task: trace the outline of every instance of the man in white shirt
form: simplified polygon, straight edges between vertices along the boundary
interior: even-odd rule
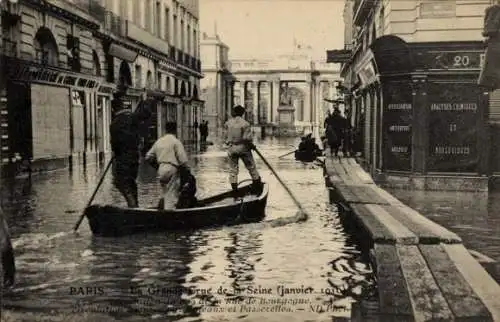
[[[146,155],[145,160],[157,168],[159,180],[162,188],[163,198],[164,198],[163,209],[168,210],[175,209],[179,197],[180,183],[180,168],[183,167],[189,170],[187,154],[183,145],[180,140],[179,141],[175,135],[177,128],[177,124],[174,122],[170,122],[165,125],[166,134],[156,141]]]

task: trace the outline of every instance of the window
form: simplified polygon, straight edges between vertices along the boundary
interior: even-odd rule
[[[157,89],[162,90],[163,90],[162,81],[162,74],[159,72],[157,72]]]
[[[187,45],[186,52],[191,55],[191,29],[189,25],[187,27]]]
[[[152,0],[147,0],[149,1],[145,2],[145,29],[149,31],[152,31],[153,25],[151,20],[151,16]]]
[[[179,48],[178,39],[178,26],[177,17],[175,14],[173,17],[173,31],[172,35],[173,35],[172,39],[172,43],[175,47]]]
[[[456,17],[456,1],[422,1],[420,4],[420,18],[429,18],[450,17]]]
[[[198,54],[197,49],[198,51],[197,44],[197,34],[196,30],[193,30],[193,55],[194,57],[198,57]]]
[[[169,35],[170,37],[170,11],[167,7],[165,10],[164,26],[165,24],[164,35],[164,39],[169,42],[170,42]]]
[[[159,37],[161,37],[161,27],[162,23],[161,18],[161,4],[158,0],[156,3],[156,9],[155,14],[156,30],[155,35]]]
[[[185,44],[184,39],[185,41],[184,26],[184,22],[185,21],[181,20],[180,31],[180,43],[179,47],[183,52],[185,49]]]
[[[142,69],[140,65],[136,65],[135,68],[135,87],[138,88],[142,88]]]

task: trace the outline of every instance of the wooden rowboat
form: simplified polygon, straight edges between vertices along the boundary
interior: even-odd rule
[[[311,162],[315,161],[318,157],[322,156],[322,151],[320,150],[311,153],[308,151],[302,151],[299,150],[295,151],[295,159],[296,161],[307,162]]]
[[[240,187],[239,191],[244,197],[239,200],[234,200],[231,190],[199,201],[196,208],[168,210],[159,210],[155,208],[127,208],[108,205],[93,205],[86,208],[85,213],[91,230],[94,235],[106,237],[130,235],[140,233],[196,229],[256,222],[264,220],[268,194],[268,184],[264,183],[263,190],[259,196],[250,195],[250,185]]]

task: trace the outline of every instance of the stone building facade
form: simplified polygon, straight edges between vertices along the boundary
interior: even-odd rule
[[[144,142],[145,149],[163,132],[163,123],[168,120],[177,122],[179,135],[186,141],[194,139],[188,129],[204,106],[199,99],[199,83],[202,78],[199,47],[199,16],[198,1],[192,0],[135,1],[131,0],[21,0],[16,2],[3,1],[1,5],[2,35],[1,50],[2,78],[0,83],[1,161],[3,166],[14,167],[19,161],[30,162],[33,169],[67,165],[69,160],[98,155],[109,151],[109,125],[111,118],[110,102],[117,85],[128,85],[127,103],[131,109],[135,109],[142,91],[146,88],[148,96],[157,98],[157,107],[149,125],[150,130]]]
[[[229,47],[220,39],[219,35],[210,36],[204,33],[200,43],[201,54],[204,59],[202,71],[205,77],[201,80],[201,97],[205,104],[205,109],[203,118],[209,122],[209,133],[218,133],[225,121],[226,117],[226,111],[230,111],[232,105],[231,96],[231,92],[232,85],[235,79],[231,71],[231,63],[229,59]]]
[[[488,177],[491,172],[489,149],[483,148],[489,145],[489,95],[477,86],[477,80],[484,57],[484,43],[481,35],[485,9],[490,4],[489,0],[454,1],[414,0],[347,0],[344,12],[346,39],[342,52],[348,54],[341,68],[346,103],[352,111],[351,121],[358,131],[358,137],[366,167],[380,179],[392,183],[426,189],[471,190],[488,190]]]

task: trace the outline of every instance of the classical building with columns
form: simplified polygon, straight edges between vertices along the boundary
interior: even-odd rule
[[[500,154],[497,146],[490,146],[490,131],[493,123],[499,124],[500,96],[497,92],[490,95],[476,84],[484,57],[484,45],[481,33],[484,19],[484,11],[492,1],[488,0],[459,1],[413,0],[404,1],[388,0],[346,0],[344,18],[346,35],[344,48],[330,52],[330,61],[336,63],[343,62],[341,72],[345,82],[345,100],[352,110],[352,123],[359,133],[358,140],[362,148],[363,159],[367,169],[383,182],[422,189],[477,190],[487,190],[489,177],[496,174],[500,175]]]
[[[219,35],[210,36],[203,32],[200,44],[201,57],[203,57],[203,66],[202,70],[204,77],[201,81],[200,85],[201,91],[201,98],[205,103],[205,109],[203,115],[203,119],[208,121],[209,129],[209,133],[217,133],[223,126],[226,119],[226,111],[230,110],[232,104],[231,99],[231,91],[232,85],[235,79],[231,71],[231,63],[229,59],[229,47],[220,39]]]
[[[199,83],[202,78],[199,47],[199,17],[198,0],[147,0],[143,1],[123,0],[21,0],[1,2],[2,37],[1,50],[2,77],[0,82],[1,164],[14,166],[20,160],[31,162],[33,169],[67,165],[69,161],[110,151],[108,127],[111,119],[110,101],[117,85],[128,86],[126,103],[131,109],[135,109],[142,91],[146,88],[148,96],[156,98],[158,102],[144,144],[145,150],[163,131],[163,125],[167,120],[177,122],[180,137],[186,141],[192,140],[192,124],[202,111],[203,102],[199,100]]]
[[[298,54],[282,55],[273,59],[261,60],[249,59],[231,60],[231,72],[235,79],[230,95],[232,104],[240,104],[246,107],[248,120],[256,130],[264,129],[269,134],[277,134],[280,125],[279,106],[286,106],[291,107],[293,117],[291,119],[296,132],[313,131],[315,127],[322,124],[325,115],[332,106],[323,99],[331,99],[337,97],[336,88],[341,80],[339,67],[334,64],[328,64],[324,61],[314,61],[307,55],[299,53]],[[229,110],[226,110],[225,120],[229,117]]]

